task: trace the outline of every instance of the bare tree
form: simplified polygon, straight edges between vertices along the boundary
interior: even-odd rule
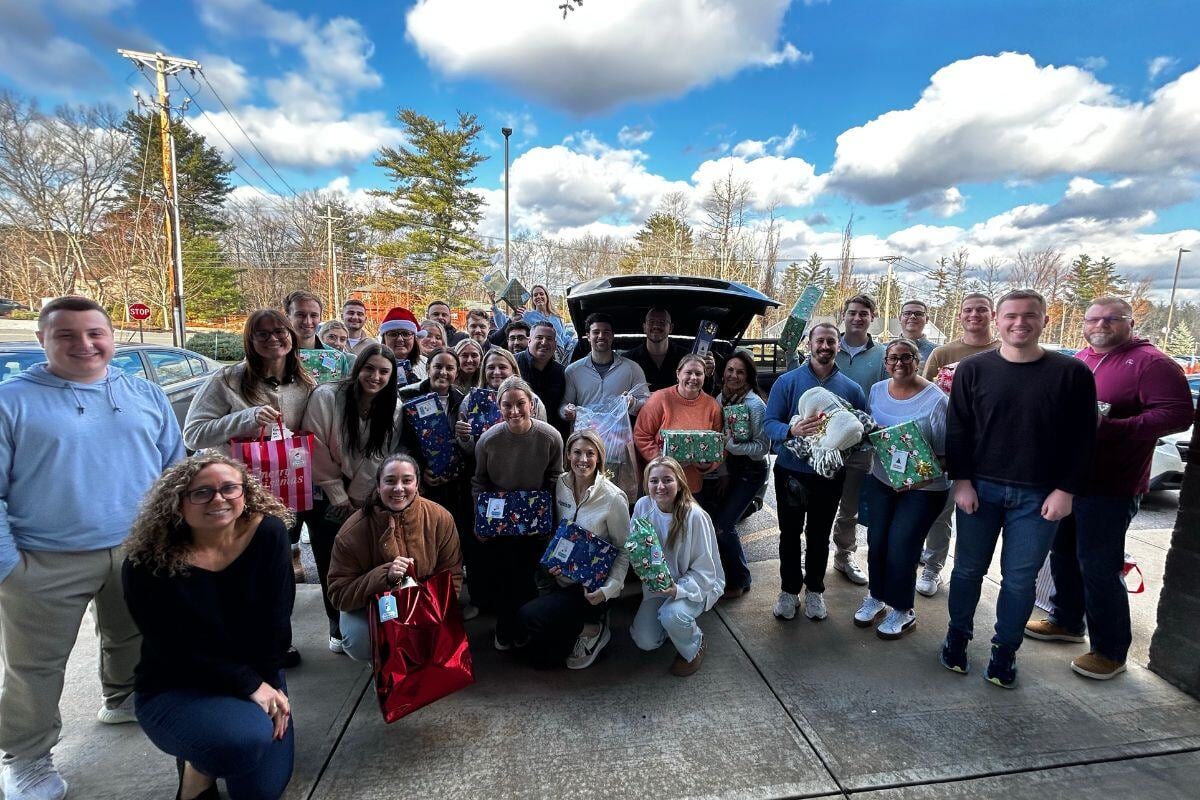
[[[1003,276],[1007,270],[1006,261],[994,256],[989,256],[981,262],[979,270],[981,291],[986,294],[994,300],[1002,293],[1004,286]]]
[[[1008,274],[1008,282],[1011,286],[1019,288],[1030,288],[1045,295],[1057,296],[1057,290],[1064,276],[1063,253],[1052,248],[1046,248],[1038,251],[1018,251]]]
[[[728,279],[737,271],[738,261],[746,261],[745,234],[749,205],[753,198],[753,191],[750,182],[736,178],[732,166],[726,175],[713,183],[703,202],[704,219],[703,228],[703,237],[712,256],[718,277]]]

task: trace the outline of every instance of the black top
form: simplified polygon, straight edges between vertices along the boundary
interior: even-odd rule
[[[283,658],[291,642],[290,620],[295,598],[295,582],[291,562],[291,548],[286,527],[277,517],[263,517],[245,551],[219,573],[190,566],[185,574],[168,577],[154,575],[147,566],[133,566],[127,559],[123,566],[124,598],[143,637],[140,662],[135,670],[135,689],[139,692],[157,692],[175,689],[199,689],[244,698],[249,696],[264,682],[279,689]]]
[[[664,356],[661,367],[657,365],[649,353],[644,342],[624,352],[624,356],[634,361],[642,367],[651,393],[657,390],[677,385],[678,381],[676,373],[682,357],[692,352],[692,348],[676,341],[669,341],[667,352]],[[704,393],[713,394],[715,384],[714,378],[721,375],[724,361],[713,351],[709,351],[713,353],[716,369],[713,376],[706,376],[703,388]]]
[[[563,436],[564,442],[570,433],[570,425],[560,417],[559,410],[563,401],[566,386],[565,367],[552,358],[544,369],[538,370],[531,355],[527,350],[515,355],[522,378],[528,382],[535,393],[545,406],[547,414],[547,421]]]
[[[1093,377],[1086,365],[1074,358],[1048,350],[1037,362],[1011,363],[994,350],[961,361],[954,374],[947,418],[946,448],[949,477],[956,479],[984,479],[999,483],[1080,494],[1086,486],[1097,428],[1096,390]]]

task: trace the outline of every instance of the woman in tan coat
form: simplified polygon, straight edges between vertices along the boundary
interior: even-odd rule
[[[444,570],[451,570],[456,594],[461,590],[462,562],[459,540],[452,515],[439,505],[419,496],[420,477],[417,462],[408,454],[393,454],[381,463],[374,491],[365,507],[353,513],[340,530],[335,541],[328,574],[328,597],[339,612],[343,651],[355,660],[371,661],[371,651],[367,613],[371,613],[376,594],[398,586],[407,575],[419,580]]]

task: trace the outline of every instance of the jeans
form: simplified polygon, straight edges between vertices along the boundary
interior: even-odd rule
[[[948,492],[944,508],[931,525],[926,537],[921,559],[925,564],[926,568],[935,573],[940,573],[943,568],[948,557],[952,532],[953,517],[955,509],[952,492]]]
[[[863,484],[863,494],[867,500],[869,592],[871,596],[898,610],[908,611],[914,607],[916,571],[926,531],[943,508],[948,491],[931,491],[913,490],[898,492],[868,473]]]
[[[702,643],[703,634],[697,623],[697,618],[705,611],[703,603],[686,599],[670,599],[664,596],[644,596],[630,629],[631,636],[639,649],[649,651],[658,649],[669,637],[682,659],[689,661],[694,659]]]
[[[826,479],[817,474],[792,471],[777,464],[774,469],[780,533],[779,548],[781,591],[798,595],[803,587],[815,593],[824,592],[824,576],[828,562],[831,526],[842,492],[843,473],[839,472],[833,479]],[[800,537],[803,532],[805,539],[805,558],[802,566]]]
[[[578,637],[587,624],[601,622],[607,609],[607,601],[593,606],[584,596],[584,588],[577,583],[564,587],[556,585],[550,592],[530,601],[522,606],[518,612],[520,622],[529,637],[529,643],[522,653],[538,667],[551,667],[562,666],[564,661],[571,653]]]
[[[996,612],[995,634],[991,642],[1017,650],[1022,642],[1024,628],[1034,605],[1036,577],[1050,550],[1059,523],[1044,520],[1039,511],[1050,490],[1001,484],[977,478],[973,483],[979,500],[978,509],[972,514],[957,510],[957,540],[948,600],[950,630],[972,638],[973,619],[980,595],[982,582],[988,570],[1002,529],[1003,539],[1001,550],[1001,586]]]
[[[1136,496],[1110,497],[1075,497],[1072,514],[1061,521],[1051,552],[1051,567],[1055,585],[1051,599],[1053,610],[1051,621],[1072,631],[1082,632],[1085,619],[1092,652],[1116,661],[1124,662],[1131,643],[1130,609],[1127,591],[1122,578],[1125,537],[1129,525],[1138,508],[1140,498]]]
[[[847,456],[840,500],[836,513],[832,537],[836,548],[835,563],[841,564],[857,551],[857,530],[861,489],[870,469],[872,455],[871,451],[855,451]]]
[[[372,650],[367,613],[372,612],[377,613],[377,608],[373,601],[367,608],[346,612],[339,612],[339,623],[344,653],[354,660],[370,663],[372,659]]]
[[[723,493],[718,492],[712,481],[707,481],[704,492],[705,508],[709,513],[715,528],[719,553],[726,577],[726,585],[728,589],[751,588],[751,575],[736,527],[755,496],[767,480],[768,468],[766,461],[731,456],[727,462],[728,474],[727,487]]]
[[[135,712],[144,732],[154,745],[163,752],[191,763],[202,774],[225,781],[230,800],[275,800],[282,795],[292,776],[294,757],[294,723],[290,721],[283,740],[272,739],[273,727],[270,717],[252,700],[195,689],[181,689],[149,694],[135,693]],[[286,692],[281,673],[279,686]]]

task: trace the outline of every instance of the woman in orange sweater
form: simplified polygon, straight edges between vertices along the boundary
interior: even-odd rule
[[[662,455],[662,430],[709,430],[719,432],[723,430],[723,416],[719,405],[713,397],[703,393],[705,374],[705,363],[703,358],[695,354],[689,354],[682,357],[677,368],[677,385],[654,392],[637,416],[634,431],[634,442],[641,457],[648,461]],[[692,495],[699,494],[703,484],[703,476],[717,467],[716,463],[688,464],[683,467]]]

